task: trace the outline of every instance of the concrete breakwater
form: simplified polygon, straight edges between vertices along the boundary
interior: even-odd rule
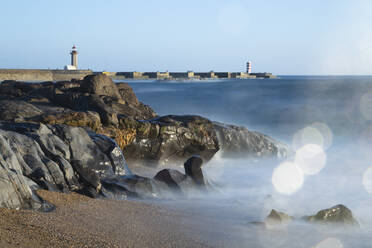
[[[102,72],[111,78],[120,80],[123,79],[164,79],[162,80],[183,79],[189,80],[196,79],[241,79],[270,78],[277,78],[271,73],[266,73],[268,72],[260,73],[233,72],[212,72],[214,71],[206,72],[195,72],[191,71],[183,72],[139,72],[133,71],[135,72]]]
[[[25,81],[31,82],[52,81],[69,81],[73,79],[81,80],[86,76],[94,73],[90,70],[76,70],[72,71],[66,70],[52,70],[30,69],[0,69],[0,81],[6,80]]]
[[[270,73],[257,73],[235,72],[194,72],[190,71],[186,72],[104,72],[94,72],[90,70],[64,70],[30,69],[0,69],[0,81],[9,80],[32,82],[53,81],[71,81],[72,79],[81,80],[87,75],[98,74],[104,74],[114,79],[120,80],[131,79],[146,79],[169,80],[175,80],[179,79],[182,80],[205,79],[244,79],[267,78],[277,78]]]

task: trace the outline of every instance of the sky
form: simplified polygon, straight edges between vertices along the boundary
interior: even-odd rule
[[[246,61],[252,61],[254,72],[270,72],[281,75],[331,75],[335,74],[352,75],[372,75],[372,0],[255,0],[131,0],[67,0],[61,1],[39,0],[2,0],[0,4],[0,68],[29,68],[52,69],[61,68],[70,63],[69,49],[75,44],[79,51],[79,68],[100,71],[212,71],[245,71]]]

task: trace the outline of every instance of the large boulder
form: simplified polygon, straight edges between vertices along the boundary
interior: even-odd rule
[[[89,75],[84,78],[81,84],[81,90],[84,92],[91,94],[109,96],[114,97],[119,99],[122,97],[121,96],[116,85],[112,80],[112,79],[107,76],[103,74],[99,74],[97,75]]]
[[[48,126],[41,124],[0,122],[0,168],[1,183],[0,192],[0,206],[11,208],[41,208],[44,202],[33,192],[39,188],[63,192],[75,191],[85,193],[90,196],[100,196],[101,180],[104,178],[130,175],[130,172],[118,157],[115,142],[105,142],[109,147],[102,151],[95,141],[83,128],[60,125]]]
[[[240,156],[244,157],[267,158],[284,158],[288,156],[289,150],[288,146],[283,143],[277,141],[263,134],[257,132],[251,131],[244,127],[239,126],[229,125],[217,122],[213,122],[213,125],[216,132],[222,153],[222,156],[229,157],[235,157]]]
[[[139,122],[126,120],[120,123],[124,129],[134,130],[135,135],[133,141],[124,148],[124,153],[127,159],[132,162],[150,166],[182,165],[184,161],[195,154],[199,155],[204,161],[209,161],[219,149],[219,146],[216,134],[214,130],[212,122],[205,118],[198,116],[180,116],[170,115],[146,121]]]

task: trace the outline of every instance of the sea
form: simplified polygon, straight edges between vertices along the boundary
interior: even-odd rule
[[[210,161],[203,166],[204,175],[216,189],[210,194],[191,194],[183,199],[166,199],[155,203],[175,210],[186,215],[182,223],[192,235],[197,236],[213,247],[314,247],[319,248],[372,247],[372,76],[280,76],[276,79],[169,81],[128,81],[140,101],[151,106],[160,115],[200,115],[215,121],[242,126],[254,131],[258,131],[287,144],[293,152],[288,158],[280,160],[270,160],[250,159],[245,157],[225,158],[219,153]],[[359,223],[359,227],[350,227],[310,224],[303,221],[302,217],[316,214],[319,210],[332,207],[338,204],[342,204],[349,208]],[[294,221],[282,226],[269,228],[262,223],[273,208],[294,217]]]

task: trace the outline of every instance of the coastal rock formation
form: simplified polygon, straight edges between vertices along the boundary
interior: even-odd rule
[[[122,175],[124,170],[129,174],[130,172],[120,160],[120,156],[110,156],[114,149],[115,144],[111,144],[105,154],[101,151],[94,141],[85,130],[81,128],[62,125],[47,126],[43,124],[19,123],[14,123],[0,122],[0,145],[1,149],[0,160],[1,181],[2,187],[0,187],[0,206],[11,208],[40,208],[41,201],[34,192],[37,189],[42,188],[54,191],[67,192],[73,191],[80,192],[98,192],[101,186],[100,179],[106,177],[116,175]],[[119,169],[115,167],[122,167]]]
[[[285,225],[292,221],[293,219],[292,217],[282,212],[277,211],[273,209],[272,210],[265,220],[265,224],[267,228],[283,225]]]
[[[318,213],[312,216],[305,217],[305,221],[306,220],[310,222],[313,222],[325,224],[333,224],[354,225],[358,225],[358,223],[354,218],[351,210],[349,209],[345,206],[341,204],[340,204],[333,207],[319,211]]]
[[[213,122],[200,116],[179,116],[173,115],[158,117],[152,109],[138,100],[130,86],[125,83],[114,83],[108,76],[101,75],[90,75],[81,80],[64,81],[60,82],[27,83],[14,81],[5,81],[0,84],[0,120],[11,122],[43,123],[52,125],[63,124],[71,126],[88,128],[93,132],[107,136],[115,140],[123,151],[126,158],[131,165],[138,164],[149,166],[169,166],[180,165],[192,155],[197,154],[206,162],[210,160],[216,152],[222,149],[222,156],[275,157],[285,157],[287,153],[286,146],[262,134],[250,131],[245,128]]]
[[[288,146],[269,137],[263,134],[257,132],[251,131],[244,127],[222,124],[224,123],[213,122],[213,126],[216,131],[222,152],[222,156],[229,157],[245,156],[256,157],[260,157],[273,158],[271,157],[283,158],[287,157],[289,150]]]
[[[125,199],[130,196],[143,197],[166,197],[174,194],[178,194],[188,189],[198,188],[204,181],[201,169],[202,161],[197,157],[192,157],[185,163],[186,175],[174,170],[163,170],[153,179],[132,174],[126,163],[123,153],[115,141],[106,136],[98,134],[83,128],[64,125],[47,125],[41,124],[0,122],[0,177],[0,207],[4,207],[17,209],[26,208],[45,210],[51,208],[35,192],[39,189],[43,189],[67,193],[76,192],[92,197],[107,197],[117,199]]]
[[[217,137],[211,121],[205,118],[198,116],[175,116],[171,115],[157,118],[148,121],[125,123],[127,130],[133,128],[136,134],[132,142],[123,150],[130,163],[131,161],[147,165],[166,165],[181,164],[187,159],[195,154],[201,156],[203,160],[207,161],[211,159],[214,154],[219,150],[219,146]]]

